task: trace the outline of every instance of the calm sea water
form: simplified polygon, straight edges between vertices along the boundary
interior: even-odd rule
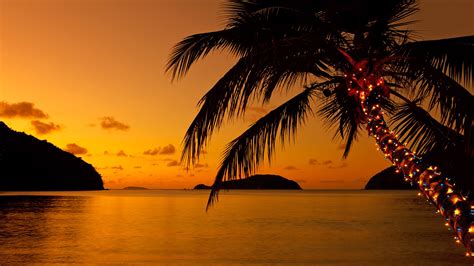
[[[113,190],[97,192],[62,192],[0,193],[0,264],[47,263],[120,263],[151,264],[202,264],[237,265],[241,264],[380,265],[473,265],[472,259],[464,257],[464,249],[453,241],[440,216],[435,215],[434,209],[412,191],[237,191],[223,192],[217,205],[206,213],[204,208],[208,195],[208,191],[186,191],[162,190],[128,191]]]

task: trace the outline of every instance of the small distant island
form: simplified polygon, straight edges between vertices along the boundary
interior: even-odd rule
[[[59,191],[82,190],[104,190],[102,178],[92,165],[87,163],[80,158],[59,148],[44,140],[40,140],[30,135],[12,130],[4,123],[0,121],[0,191]]]
[[[220,187],[222,189],[283,189],[301,190],[302,189],[298,183],[292,180],[287,179],[278,175],[260,174],[258,175],[254,175],[244,179],[232,180],[223,182]],[[211,189],[211,187],[204,184],[198,184],[193,188],[197,190],[202,189]]]
[[[134,186],[127,186],[129,187],[124,187],[123,190],[146,190],[149,188]]]

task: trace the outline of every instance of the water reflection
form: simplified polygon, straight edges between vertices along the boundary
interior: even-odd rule
[[[87,197],[42,196],[41,196],[0,196],[0,262],[5,261],[12,263],[19,263],[39,261],[48,261],[46,258],[51,256],[42,251],[50,249],[53,243],[57,243],[63,247],[67,247],[68,243],[76,241],[80,236],[80,221],[79,217],[83,216],[85,203],[91,199]]]
[[[204,209],[208,194],[204,191],[107,191],[103,192],[77,192],[45,193],[41,196],[5,194],[0,195],[0,264],[51,263],[121,264],[125,263],[146,264],[252,264],[287,263],[293,265],[309,264],[366,265],[447,265],[472,263],[471,259],[464,257],[462,247],[454,245],[451,235],[443,225],[441,217],[435,215],[434,210],[412,192],[322,191],[302,191],[294,192],[272,191],[238,191],[224,192],[220,203],[207,214]]]

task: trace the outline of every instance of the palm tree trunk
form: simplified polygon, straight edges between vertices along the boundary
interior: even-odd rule
[[[346,74],[348,85],[349,95],[356,97],[360,104],[360,110],[363,114],[364,120],[367,124],[367,129],[370,135],[374,137],[377,143],[378,149],[382,151],[387,159],[391,161],[398,171],[402,172],[406,181],[418,186],[420,193],[431,203],[436,206],[438,211],[446,220],[446,225],[450,227],[454,233],[454,237],[457,243],[462,243],[467,249],[466,256],[474,255],[474,218],[474,206],[471,205],[467,198],[462,195],[451,182],[449,178],[443,176],[436,166],[432,166],[428,164],[398,140],[397,135],[389,129],[384,119],[383,113],[380,103],[380,98],[384,96],[388,98],[388,89],[385,85],[382,77],[376,75],[376,70],[369,75],[365,69],[359,62],[353,73]]]

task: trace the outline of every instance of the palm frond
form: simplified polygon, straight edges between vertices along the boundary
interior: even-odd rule
[[[283,143],[294,138],[298,128],[304,123],[308,115],[312,113],[311,103],[313,99],[315,91],[324,87],[331,85],[332,81],[311,86],[295,96],[285,103],[273,110],[253,124],[242,134],[227,145],[217,174],[212,188],[207,207],[208,208],[218,199],[218,195],[220,184],[225,180],[232,180],[238,178],[246,177],[253,174],[266,157],[270,162],[275,150],[275,146],[278,138]]]
[[[166,71],[171,73],[173,79],[179,78],[185,75],[189,70],[193,63],[209,54],[212,51],[219,49],[229,49],[230,52],[236,55],[244,56],[248,51],[250,45],[251,39],[249,36],[249,32],[245,32],[243,28],[231,28],[218,31],[205,33],[195,34],[187,37],[174,46],[166,67]]]
[[[200,110],[188,129],[184,141],[184,147],[181,160],[190,166],[198,161],[200,152],[206,146],[210,137],[215,129],[219,129],[225,117],[229,119],[244,115],[249,102],[255,100],[264,102],[269,101],[277,87],[288,88],[299,82],[303,82],[310,73],[317,77],[329,78],[331,76],[325,73],[326,65],[320,60],[322,51],[314,51],[313,47],[311,52],[298,50],[294,51],[293,47],[306,47],[310,49],[307,41],[295,39],[294,43],[290,40],[275,42],[273,46],[266,50],[241,58],[208,92],[199,102]]]
[[[318,93],[318,98],[320,102],[319,108],[317,112],[318,116],[322,118],[326,126],[330,129],[334,129],[333,139],[339,138],[345,141],[345,147],[343,155],[343,159],[349,155],[352,144],[357,138],[359,129],[362,129],[360,124],[362,112],[358,112],[359,108],[359,102],[354,97],[347,95],[347,84],[343,78],[339,78],[337,84],[333,84],[333,92],[328,98],[321,93]],[[395,108],[395,103],[387,98],[381,98],[381,105],[383,109],[390,114],[394,112]]]
[[[474,117],[474,96],[469,91],[454,80],[443,73],[438,69],[427,67],[423,71],[423,75],[417,84],[418,89],[417,91],[418,97],[423,97],[430,96],[429,109],[439,108],[441,116],[441,122],[449,127],[454,127],[458,132],[464,129],[465,119]]]
[[[357,114],[358,102],[353,97],[347,96],[347,88],[344,80],[340,80],[340,83],[333,89],[333,93],[329,97],[319,94],[320,106],[317,113],[323,120],[328,128],[336,128],[333,138],[339,138],[346,141],[345,149],[343,155],[344,159],[348,156],[351,147],[358,134],[359,127]]]
[[[409,60],[415,60],[430,65],[435,68],[440,70],[454,80],[463,84],[468,87],[472,85],[474,80],[474,35],[472,36],[468,36],[446,39],[411,42],[403,46],[402,51]]]
[[[462,145],[463,136],[451,129],[445,126],[432,117],[428,112],[418,105],[422,100],[416,100],[411,103],[405,103],[399,107],[395,115],[391,118],[391,123],[395,125],[394,129],[400,136],[400,140],[403,142],[408,142],[410,149],[414,150],[422,154],[426,154],[432,151],[437,150],[446,149],[454,145]]]

